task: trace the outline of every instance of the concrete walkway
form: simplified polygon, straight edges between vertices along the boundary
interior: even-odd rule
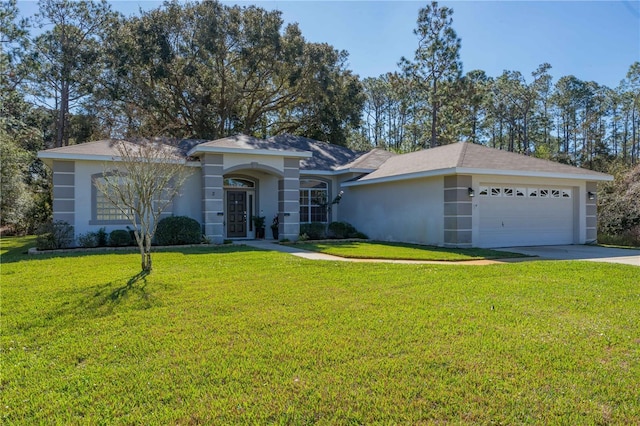
[[[309,251],[301,249],[293,245],[279,244],[275,242],[267,240],[237,240],[234,244],[250,246],[262,250],[268,250],[277,251],[290,254],[299,257],[311,260],[341,261],[348,262],[371,263],[413,264],[436,264],[459,265],[485,265],[498,264],[516,261],[518,259],[492,260],[483,259],[479,260],[459,261],[432,261],[410,260],[382,259],[367,259],[347,258],[316,252]]]
[[[561,246],[545,246],[523,247],[510,247],[497,249],[504,251],[519,253],[531,256],[537,256],[541,259],[560,260],[580,260],[596,262],[617,263],[636,266],[640,266],[640,250],[612,248],[599,246],[585,245],[565,245]]]
[[[599,262],[627,264],[640,267],[640,250],[610,248],[598,246],[578,245],[554,246],[518,247],[501,248],[496,250],[523,254],[532,257],[511,258],[492,260],[487,259],[463,261],[431,261],[409,260],[377,259],[361,259],[347,258],[300,249],[294,245],[284,245],[268,240],[237,240],[234,244],[250,246],[262,250],[278,251],[311,260],[343,261],[348,262],[384,263],[405,264],[436,264],[459,265],[486,265],[512,263],[525,261],[546,260],[581,260]]]

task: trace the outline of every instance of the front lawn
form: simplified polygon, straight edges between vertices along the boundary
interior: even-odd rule
[[[139,256],[134,253],[81,253],[28,257],[21,254],[25,248],[2,239],[1,398],[3,424],[356,424],[640,424],[640,291],[637,267],[597,263],[540,261],[484,266],[410,265],[316,261],[239,246],[167,250],[154,254],[154,273],[138,278]]]
[[[370,259],[390,259],[436,261],[459,261],[489,259],[516,258],[527,257],[522,254],[475,248],[463,249],[452,249],[412,244],[368,241],[328,242],[313,242],[309,241],[294,244],[299,248],[347,258]]]

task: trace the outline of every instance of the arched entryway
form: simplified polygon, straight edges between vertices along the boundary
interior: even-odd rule
[[[250,177],[234,175],[224,176],[223,182],[226,217],[226,238],[246,238],[253,235],[254,232],[252,219],[256,208],[256,196],[257,184],[255,179]]]

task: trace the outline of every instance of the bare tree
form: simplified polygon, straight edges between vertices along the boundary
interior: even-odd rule
[[[114,163],[106,163],[103,178],[95,182],[97,189],[131,222],[142,259],[141,266],[143,273],[150,273],[152,269],[151,244],[161,214],[175,198],[188,175],[186,160],[178,148],[156,140],[143,139],[135,141],[116,140],[112,143],[117,155],[113,157]]]

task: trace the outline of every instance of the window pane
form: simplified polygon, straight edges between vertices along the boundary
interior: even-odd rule
[[[327,189],[327,183],[322,181],[316,180],[306,179],[304,179],[300,181],[300,188],[318,188]]]
[[[312,207],[311,208],[311,222],[326,222],[326,218],[325,209],[324,207],[316,206]]]
[[[300,181],[300,223],[321,222],[325,223],[327,219],[327,209],[326,205],[328,197],[328,185],[326,182],[309,179]]]
[[[95,219],[101,221],[118,221],[127,220],[127,216],[117,207],[113,204],[109,200],[101,191],[96,188],[96,202],[94,207],[95,211]]]
[[[300,219],[301,223],[307,223],[310,221],[309,214],[309,207],[307,206],[302,206],[301,204],[300,211]]]
[[[254,182],[251,181],[246,179],[236,178],[225,178],[224,181],[224,186],[235,187],[254,188],[255,186]]]

